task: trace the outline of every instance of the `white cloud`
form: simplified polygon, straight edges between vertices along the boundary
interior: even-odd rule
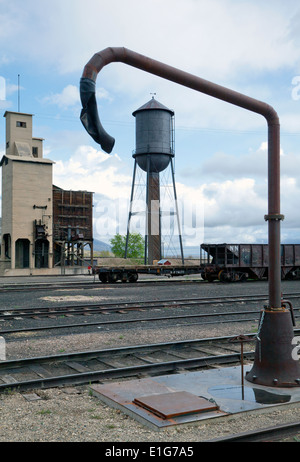
[[[54,104],[63,109],[68,108],[77,104],[80,103],[80,97],[78,88],[74,85],[68,85],[63,89],[61,93],[53,94],[49,96],[43,98],[43,102],[45,103]]]
[[[299,60],[298,50],[293,41],[297,31],[292,21],[296,21],[293,8],[284,10],[280,3],[255,1],[249,2],[234,2],[227,0],[186,0],[183,7],[182,0],[130,0],[126,2],[115,0],[109,2],[69,0],[60,1],[53,0],[49,3],[36,0],[27,0],[26,5],[21,0],[14,0],[6,5],[6,13],[2,15],[3,31],[2,36],[7,38],[8,47],[14,37],[26,36],[26,41],[19,41],[19,46],[15,53],[22,53],[26,50],[26,55],[63,72],[80,71],[89,58],[95,53],[108,46],[124,46],[176,66],[180,63],[180,67],[190,72],[199,72],[220,77],[228,75],[247,65],[255,69],[268,69],[273,70]],[[150,27],[145,27],[146,20]]]
[[[109,155],[90,146],[79,146],[75,153],[66,161],[58,160],[54,166],[54,183],[65,189],[77,189],[88,190],[111,199],[116,199],[120,197],[129,197],[131,184],[131,177],[121,172],[124,168],[118,155]]]
[[[41,103],[57,105],[61,109],[67,109],[71,107],[76,106],[80,104],[80,95],[78,86],[70,84],[63,89],[61,93],[52,94],[43,98]],[[97,99],[104,99],[109,101],[112,99],[109,95],[108,91],[103,88],[99,88],[96,92]]]
[[[225,152],[216,152],[208,159],[203,162],[199,167],[192,170],[189,168],[181,169],[180,174],[185,178],[204,178],[206,177],[218,179],[222,178],[231,179],[247,177],[266,182],[268,177],[268,143],[265,141],[260,144],[259,149],[253,150],[249,150],[249,152],[244,154],[235,155]],[[281,176],[294,176],[296,171],[300,171],[300,153],[286,152],[285,153],[281,147],[280,151],[281,163]]]

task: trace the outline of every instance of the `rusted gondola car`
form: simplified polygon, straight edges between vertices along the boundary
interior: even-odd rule
[[[200,252],[200,265],[203,270],[202,275],[203,279],[211,282],[217,279],[223,282],[229,282],[240,281],[250,279],[263,279],[268,277],[268,244],[202,244]],[[300,276],[300,244],[281,244],[281,271],[282,279],[294,279]]]

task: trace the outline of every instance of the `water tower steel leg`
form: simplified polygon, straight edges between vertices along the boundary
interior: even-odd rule
[[[125,249],[125,260],[127,257],[128,249],[128,245],[130,229],[130,224],[132,213],[132,207],[134,192],[135,183],[136,169],[136,159],[134,163],[133,176],[131,192],[130,200],[129,211],[127,227],[127,231]]]
[[[173,163],[173,159],[171,159],[171,163],[172,179],[174,196],[176,209],[177,220],[179,237],[180,248],[181,254],[182,263],[184,266],[184,257],[182,239],[181,228],[180,223],[178,206],[176,189],[175,180],[174,168]]]
[[[148,242],[149,222],[149,213],[150,213],[148,205],[149,197],[149,184],[150,164],[150,157],[148,154],[147,159],[147,168],[146,187],[146,205],[145,224],[145,245],[144,262],[145,266],[148,262]]]

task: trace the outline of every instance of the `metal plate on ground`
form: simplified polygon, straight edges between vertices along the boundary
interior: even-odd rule
[[[183,400],[181,403],[181,409],[177,408],[178,415],[173,415],[175,409],[175,405],[173,400],[173,409],[167,409],[164,401],[166,396],[175,395],[178,401],[178,396],[185,397],[189,396],[181,393],[185,392],[184,388],[178,389],[175,383],[170,384],[160,383],[161,377],[155,377],[103,384],[94,384],[90,386],[91,392],[103,402],[126,413],[130,416],[154,430],[159,430],[171,426],[197,422],[203,419],[210,419],[226,415],[226,413],[219,409],[217,403],[212,403],[212,408],[205,411],[201,410],[200,413],[196,408],[200,409],[198,392],[189,391],[190,397],[193,396],[193,404],[191,405],[192,401],[189,401],[190,407],[183,408]],[[148,398],[152,398],[151,404],[160,414],[141,406],[137,401],[142,399],[143,403],[148,402]],[[210,401],[208,398],[205,403],[206,408],[210,405]],[[154,403],[155,395],[157,402]],[[174,380],[175,374],[171,378]],[[197,402],[195,406],[195,399]]]
[[[145,396],[133,399],[133,402],[164,419],[167,419],[188,414],[217,410],[218,406],[214,403],[206,399],[185,391],[178,391],[180,392],[175,392],[152,395]]]
[[[229,415],[238,415],[243,412],[264,412],[265,408],[292,405],[300,409],[300,386],[293,389],[279,389],[275,387],[263,387],[246,381],[242,391],[241,382],[241,368],[236,366],[200,371],[189,372],[115,382],[104,384],[94,384],[89,387],[94,395],[108,405],[118,409],[154,430],[161,430],[171,426],[195,423],[217,418],[225,418]],[[163,395],[170,394],[179,397],[178,393],[184,391],[205,399],[219,408],[202,412],[194,412],[163,418],[136,403],[135,399],[147,398],[157,395],[163,404]],[[162,406],[152,407],[167,414],[167,410]],[[247,371],[251,366],[247,365],[244,370]]]

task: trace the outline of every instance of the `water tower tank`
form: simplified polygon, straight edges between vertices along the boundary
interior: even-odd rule
[[[141,169],[153,173],[159,173],[166,169],[169,164],[170,160],[174,155],[173,142],[173,120],[174,112],[160,103],[152,97],[151,100],[132,113],[136,120],[136,149],[133,155]],[[146,165],[149,161],[149,166]]]

